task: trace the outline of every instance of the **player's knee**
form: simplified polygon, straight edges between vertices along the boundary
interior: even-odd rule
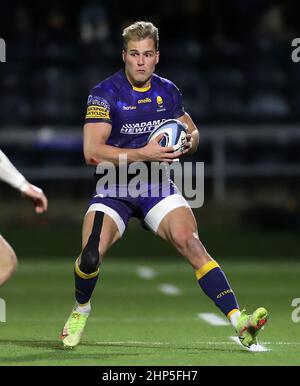
[[[79,267],[82,272],[88,274],[95,272],[98,268],[100,263],[100,254],[98,248],[95,246],[87,244],[85,248],[83,249],[80,260],[80,264]]]

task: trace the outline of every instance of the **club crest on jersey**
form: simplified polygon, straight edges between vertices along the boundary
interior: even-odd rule
[[[157,96],[156,100],[158,105],[159,105],[159,106],[163,104],[163,98],[161,96]]]
[[[161,96],[157,96],[156,100],[158,107],[159,108],[155,111],[159,112],[166,111],[166,110],[163,105],[163,98]]]

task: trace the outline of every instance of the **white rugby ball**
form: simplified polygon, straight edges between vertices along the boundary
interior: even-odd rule
[[[183,123],[176,119],[168,119],[163,122],[156,127],[151,133],[148,138],[148,142],[153,140],[163,133],[164,135],[162,139],[158,142],[161,146],[166,147],[173,146],[174,151],[180,150],[183,151],[185,147],[187,140],[186,141],[187,129]]]

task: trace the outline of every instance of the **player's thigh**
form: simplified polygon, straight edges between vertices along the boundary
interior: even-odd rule
[[[104,213],[103,218],[102,224],[99,230],[100,241],[99,244],[99,250],[101,258],[102,258],[113,243],[117,241],[120,237],[119,230],[114,220],[108,215]],[[82,250],[87,243],[90,236],[93,228],[96,211],[91,211],[86,214],[84,219],[82,231]]]
[[[157,230],[157,234],[164,239],[172,242],[181,237],[188,237],[189,233],[190,235],[194,234],[198,235],[197,224],[196,220],[192,211],[189,207],[184,206],[178,207],[172,210],[168,213],[165,216],[161,221]]]

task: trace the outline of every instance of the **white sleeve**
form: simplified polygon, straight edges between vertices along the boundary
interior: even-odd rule
[[[30,184],[29,183],[25,178],[14,166],[9,160],[4,153],[0,150],[0,179],[11,185],[13,187],[23,192],[27,190]]]

